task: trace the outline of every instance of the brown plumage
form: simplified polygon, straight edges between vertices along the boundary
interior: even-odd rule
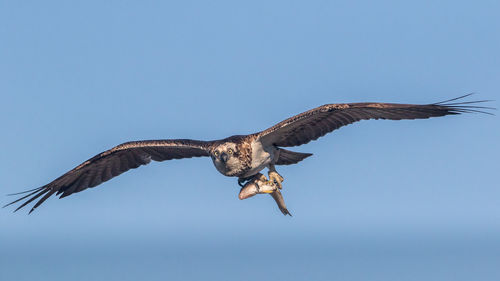
[[[205,156],[210,156],[207,150],[210,142],[206,142],[180,139],[181,140],[157,140],[128,142],[101,153],[84,162],[48,184],[39,188],[32,190],[30,194],[26,195],[7,205],[7,206],[29,197],[31,197],[16,209],[16,211],[43,195],[44,195],[34,206],[31,210],[32,211],[36,208],[54,193],[62,198],[72,194],[98,185],[131,169],[148,164],[151,160],[158,161]]]
[[[436,117],[455,114],[475,112],[483,112],[479,109],[491,109],[485,107],[471,106],[463,105],[471,103],[486,102],[481,101],[451,104],[444,102],[425,105],[382,103],[361,103],[339,104],[329,104],[318,107],[292,117],[281,122],[259,133],[262,142],[283,147],[290,147],[305,144],[341,127],[361,120],[376,119],[403,120],[401,119],[426,119],[432,117]]]
[[[263,131],[254,134],[242,136],[234,136],[224,139],[212,141],[201,141],[184,139],[170,140],[156,140],[127,142],[95,156],[46,185],[17,194],[29,193],[5,206],[25,200],[15,211],[38,199],[35,205],[31,208],[30,213],[53,194],[64,197],[98,185],[126,171],[148,164],[151,160],[158,161],[196,157],[210,156],[218,171],[227,176],[238,177],[240,184],[250,179],[266,167],[270,170],[270,180],[278,184],[281,189],[282,178],[274,171],[274,165],[287,165],[297,163],[313,154],[288,151],[279,147],[290,147],[305,144],[341,127],[361,120],[378,119],[400,120],[405,119],[419,119],[464,113],[480,112],[490,114],[484,111],[491,108],[474,105],[486,101],[452,102],[466,96],[438,103],[424,105],[385,103],[363,103],[329,104],[318,107],[287,119]],[[290,213],[283,211],[284,201],[278,189],[273,197],[284,214]]]

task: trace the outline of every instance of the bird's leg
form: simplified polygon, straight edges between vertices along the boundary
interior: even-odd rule
[[[269,184],[276,184],[280,190],[281,188],[282,190],[282,184],[281,184],[284,180],[284,178],[279,174],[277,172],[274,165],[272,164],[270,164],[268,168],[269,170],[268,174],[269,178]]]

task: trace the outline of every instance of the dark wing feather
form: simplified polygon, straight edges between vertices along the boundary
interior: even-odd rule
[[[175,159],[208,156],[211,142],[198,141],[194,140],[178,139],[180,140],[158,140],[127,142],[97,155],[81,164],[50,183],[37,189],[30,190],[30,193],[10,203],[4,207],[11,205],[20,201],[26,199],[15,211],[19,210],[36,199],[43,195],[30,211],[30,213],[35,209],[54,193],[62,198],[90,187],[94,187],[131,169],[148,164],[151,160],[160,161]]]
[[[257,134],[263,144],[285,147],[297,146],[305,144],[341,127],[361,120],[376,119],[388,119],[392,120],[413,119],[421,119],[456,114],[475,112],[479,112],[491,114],[480,110],[493,108],[469,105],[487,101],[458,102],[452,103],[449,102],[468,96],[461,97],[444,102],[423,105],[409,104],[379,103],[360,103],[338,104],[327,104],[294,116],[279,123]]]

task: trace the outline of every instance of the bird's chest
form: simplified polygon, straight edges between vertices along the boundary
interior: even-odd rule
[[[251,156],[248,170],[246,171],[242,177],[248,177],[254,175],[266,167],[273,162],[276,149],[274,147],[266,149],[261,145],[263,144],[257,141],[251,142]]]

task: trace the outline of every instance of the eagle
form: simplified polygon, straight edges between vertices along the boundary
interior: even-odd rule
[[[13,211],[15,212],[38,199],[28,213],[33,211],[54,194],[62,198],[99,185],[127,171],[152,162],[195,157],[210,157],[217,171],[228,177],[236,177],[241,188],[239,199],[245,199],[256,194],[270,194],[275,200],[283,215],[291,215],[287,209],[281,191],[284,178],[276,171],[276,166],[296,164],[313,155],[309,153],[294,152],[284,148],[304,145],[341,127],[361,120],[378,119],[398,120],[409,119],[421,119],[466,113],[481,113],[492,114],[484,110],[495,108],[476,105],[488,100],[470,101],[457,101],[471,95],[469,94],[460,97],[432,104],[408,104],[372,102],[328,104],[317,107],[284,120],[265,130],[247,135],[235,135],[222,139],[209,141],[186,139],[147,140],[126,142],[96,155],[44,186],[10,195],[23,195],[4,207],[26,200]],[[268,169],[268,178],[259,172],[266,168]]]

